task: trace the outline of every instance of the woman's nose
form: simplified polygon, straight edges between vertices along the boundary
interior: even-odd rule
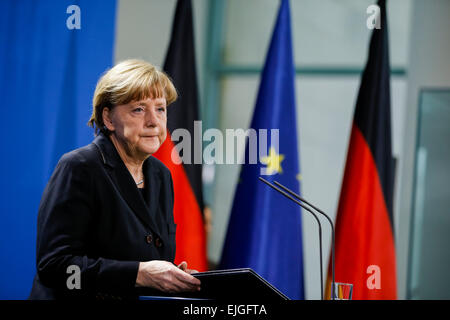
[[[146,126],[149,127],[153,127],[157,126],[158,120],[156,114],[157,113],[153,110],[148,110],[150,111],[146,113],[145,122]]]

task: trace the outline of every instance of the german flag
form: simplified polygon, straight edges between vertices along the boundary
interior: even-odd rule
[[[202,138],[200,133],[194,136],[194,121],[199,120],[197,83],[196,78],[196,70],[191,0],[178,0],[172,28],[172,33],[166,58],[163,69],[171,77],[179,95],[179,99],[168,108],[168,127],[169,133],[166,140],[154,156],[159,159],[170,169],[174,183],[175,202],[174,207],[174,218],[177,225],[175,263],[177,264],[183,261],[188,261],[188,268],[203,271],[207,270],[206,245],[206,238],[203,220],[202,173],[202,164],[194,164],[194,151],[201,152]],[[182,163],[179,158],[174,162],[172,158],[172,152],[174,145],[170,135],[177,129],[184,129],[189,131],[193,147],[195,138],[200,139],[197,143],[201,150],[192,150],[190,163]]]
[[[373,30],[367,64],[363,74],[355,111],[336,221],[335,282],[353,283],[353,299],[396,299],[396,265],[393,226],[393,198],[394,164],[391,148],[390,81],[386,4],[383,0],[379,2],[381,22],[381,28]],[[330,267],[328,280],[331,279]]]

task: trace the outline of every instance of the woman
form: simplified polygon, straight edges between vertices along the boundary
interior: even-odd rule
[[[42,196],[38,217],[37,252],[37,272],[30,297],[32,299],[48,299],[66,297],[86,297],[133,296],[135,287],[149,287],[168,292],[192,291],[200,290],[200,281],[192,276],[185,262],[176,267],[172,262],[175,255],[175,236],[176,226],[173,220],[173,187],[170,171],[158,160],[152,156],[166,139],[167,106],[176,100],[177,94],[173,85],[166,75],[147,62],[136,60],[128,60],[118,64],[103,75],[97,84],[93,100],[93,112],[88,124],[95,129],[96,137],[91,144],[63,155],[58,163]]]

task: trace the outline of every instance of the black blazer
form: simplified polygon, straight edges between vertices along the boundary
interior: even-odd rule
[[[136,280],[139,262],[153,260],[164,260],[173,262],[175,254],[175,234],[176,228],[173,217],[173,205],[174,201],[173,184],[170,172],[160,161],[151,156],[144,162],[145,192],[143,196],[109,138],[103,134],[99,134],[91,144],[63,155],[56,167],[44,191],[39,208],[37,228],[37,271],[29,299],[49,299],[69,297],[95,297],[113,295],[132,296]],[[77,265],[80,269],[81,289],[68,289],[66,284],[73,271],[68,270],[69,265]]]

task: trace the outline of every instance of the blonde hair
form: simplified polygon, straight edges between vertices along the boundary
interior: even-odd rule
[[[131,59],[120,62],[106,72],[99,80],[94,93],[93,102],[93,110],[87,125],[95,129],[95,135],[100,130],[104,130],[103,113],[103,108],[113,109],[116,105],[126,104],[132,101],[137,101],[148,98],[165,98],[168,106],[178,98],[177,92],[173,84],[167,75],[148,62],[136,59]]]

